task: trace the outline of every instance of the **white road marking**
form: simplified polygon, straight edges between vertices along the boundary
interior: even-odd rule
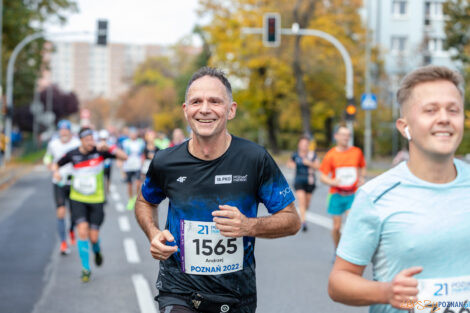
[[[112,192],[111,195],[112,199],[116,202],[118,202],[120,200],[120,196],[119,193],[115,192]]]
[[[136,294],[140,310],[141,313],[157,313],[155,305],[149,285],[146,279],[140,274],[132,274],[132,279]]]
[[[133,238],[125,238],[123,244],[124,242],[124,248],[127,260],[130,263],[140,263],[140,258],[138,253],[136,244]]]
[[[118,219],[119,226],[121,231],[124,232],[129,232],[130,230],[130,224],[129,220],[127,216],[120,216]]]
[[[119,212],[124,212],[124,205],[122,203],[118,202],[117,202],[115,206],[116,210]]]
[[[333,223],[332,219],[315,213],[310,212],[306,212],[306,220],[310,222],[328,229],[332,229]]]
[[[110,186],[110,191],[113,193],[115,193],[116,189],[116,185],[112,184]]]

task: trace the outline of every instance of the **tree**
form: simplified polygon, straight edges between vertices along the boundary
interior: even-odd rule
[[[470,84],[467,84],[470,80],[470,0],[447,0],[444,4],[444,13],[446,17],[445,24],[445,28],[446,38],[444,42],[444,49],[454,51],[452,58],[461,64],[461,71],[467,83],[465,86],[466,90],[465,95],[466,110],[465,112],[467,120],[465,127],[465,138],[470,137],[470,123],[467,121],[470,116]],[[459,148],[458,153],[470,153],[470,144],[468,140],[463,140]]]
[[[3,22],[2,45],[2,68],[4,69],[2,75],[3,90],[5,90],[6,67],[11,54],[18,43],[28,35],[38,32],[42,30],[42,25],[46,20],[50,20],[60,22],[65,22],[65,12],[73,12],[77,10],[75,1],[71,0],[27,1],[20,1],[11,0],[3,2]],[[40,70],[42,59],[41,51],[42,52],[44,40],[40,39],[32,42],[25,47],[18,56],[15,67],[14,95],[14,103],[15,107],[29,105],[33,96],[34,91],[37,78],[40,74]],[[16,123],[19,120],[14,119]]]
[[[241,121],[236,119],[231,123],[233,127],[247,131],[252,137],[257,136],[247,129],[252,126],[266,130],[269,146],[276,150],[279,144],[284,148],[293,148],[297,140],[291,140],[313,127],[316,139],[327,145],[330,130],[326,130],[325,126],[341,120],[346,101],[345,92],[345,67],[342,57],[335,47],[323,39],[303,36],[283,36],[280,48],[264,48],[259,35],[241,35],[241,27],[262,27],[262,15],[267,12],[280,12],[283,26],[288,27],[294,22],[299,22],[301,27],[322,30],[336,37],[345,47],[351,56],[354,69],[354,89],[358,92],[364,84],[364,48],[365,30],[358,11],[362,6],[362,0],[341,1],[337,0],[324,1],[316,0],[277,0],[273,1],[245,0],[232,1],[224,0],[200,0],[200,14],[209,17],[210,22],[203,27],[211,50],[209,64],[226,70],[234,82],[235,96],[239,103],[238,112],[245,117]]]

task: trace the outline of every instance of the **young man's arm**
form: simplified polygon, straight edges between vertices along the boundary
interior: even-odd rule
[[[405,309],[407,304],[415,302],[418,291],[418,281],[412,276],[421,272],[422,267],[413,267],[402,271],[390,282],[385,282],[371,281],[362,277],[365,266],[356,265],[345,260],[340,257],[337,257],[329,278],[328,292],[332,300],[349,305],[362,306],[374,304],[389,304],[398,309]]]
[[[299,216],[295,207],[294,202],[292,202],[286,207],[270,216],[253,218],[249,218],[244,215],[235,207],[227,205],[220,205],[219,210],[212,213],[214,217],[213,221],[216,223],[216,227],[221,231],[221,234],[227,237],[241,237],[246,236],[268,238],[277,238],[296,234],[300,228],[301,225]]]
[[[174,238],[168,230],[160,231],[154,221],[154,211],[155,213],[155,219],[158,219],[157,213],[158,205],[155,205],[146,201],[142,195],[141,191],[139,191],[137,197],[135,208],[135,212],[136,218],[140,226],[146,235],[150,242],[150,252],[155,259],[162,260],[168,259],[173,253],[177,251],[177,246],[169,246],[164,243],[168,242],[173,242]]]

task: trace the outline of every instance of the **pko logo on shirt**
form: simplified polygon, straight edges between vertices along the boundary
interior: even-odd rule
[[[232,182],[232,175],[216,175],[215,178],[215,184],[231,184]]]

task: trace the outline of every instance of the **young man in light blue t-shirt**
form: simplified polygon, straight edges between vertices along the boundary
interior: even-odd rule
[[[394,168],[374,179],[359,189],[354,202],[337,251],[337,257],[329,279],[329,294],[333,300],[351,305],[370,305],[371,313],[418,312],[444,312],[447,307],[454,312],[469,312],[470,288],[470,166],[454,158],[455,152],[462,140],[464,128],[463,80],[459,74],[444,67],[428,66],[414,71],[404,78],[396,96],[401,107],[401,116],[396,123],[397,128],[403,136],[409,140],[409,161],[401,163]],[[373,266],[373,281],[361,277],[364,269],[370,262]]]

